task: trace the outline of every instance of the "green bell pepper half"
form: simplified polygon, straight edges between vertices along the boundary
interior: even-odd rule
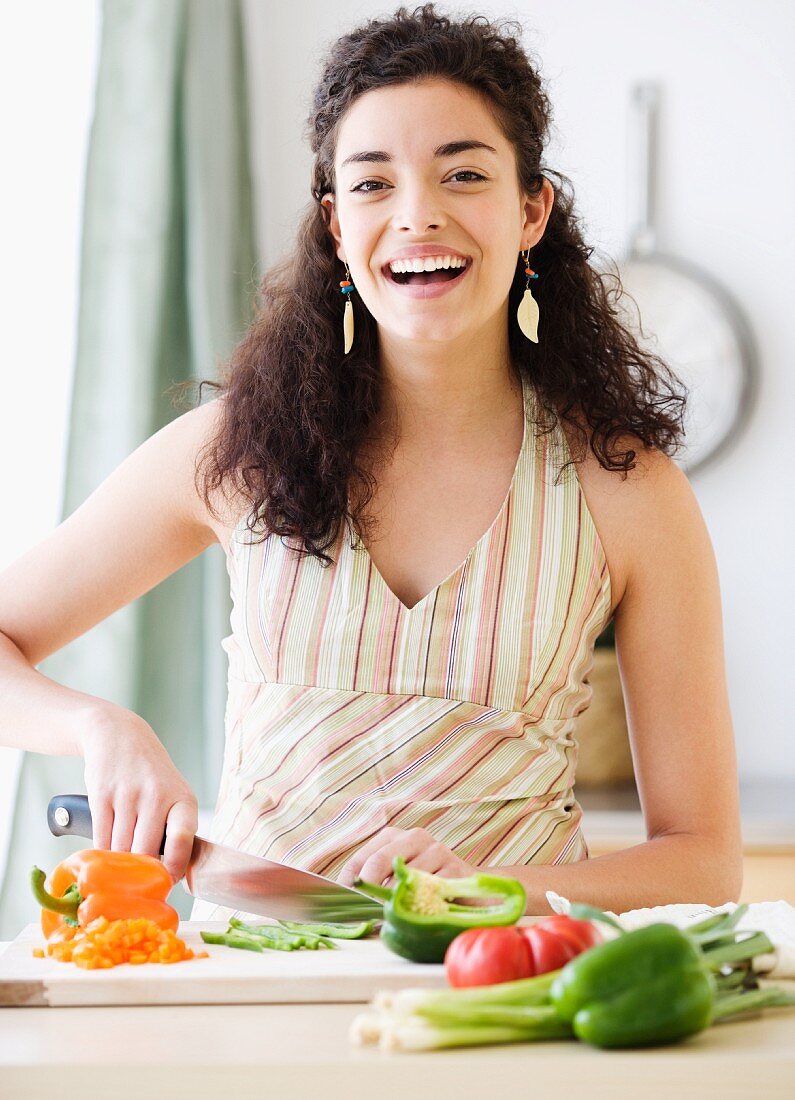
[[[396,856],[393,863],[393,873],[397,883],[391,889],[357,879],[353,884],[357,889],[383,901],[383,921],[380,936],[385,945],[395,953],[414,962],[427,963],[442,963],[448,946],[458,934],[468,928],[515,924],[525,912],[526,894],[522,883],[512,878],[489,874],[477,874],[464,878],[448,879],[406,866],[403,856]],[[452,902],[456,898],[501,898],[499,904],[488,906],[463,905]]]

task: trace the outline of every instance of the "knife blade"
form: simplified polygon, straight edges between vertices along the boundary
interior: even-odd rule
[[[356,921],[383,917],[382,904],[360,891],[346,887],[328,878],[207,840],[197,834],[194,838],[192,851],[183,882],[186,892],[192,896],[254,915],[307,922]],[[53,835],[76,835],[93,839],[93,826],[88,799],[85,795],[64,794],[51,798],[47,811],[48,826]],[[166,840],[165,833],[159,850],[162,856]]]

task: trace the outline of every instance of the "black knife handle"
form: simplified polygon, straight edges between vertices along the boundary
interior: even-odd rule
[[[78,794],[63,794],[53,797],[49,802],[47,812],[47,820],[50,831],[54,836],[73,835],[89,838],[93,840],[93,825],[91,813],[87,796]],[[160,855],[165,851],[166,833],[164,833],[160,848]]]

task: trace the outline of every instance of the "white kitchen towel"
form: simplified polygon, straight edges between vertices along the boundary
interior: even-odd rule
[[[739,930],[764,932],[776,948],[775,952],[754,957],[754,970],[768,978],[795,978],[795,907],[783,900],[749,904],[746,912],[735,926]],[[716,908],[701,903],[684,904],[672,904],[632,910],[621,914],[604,911],[610,916],[616,918],[626,931],[660,921],[674,924],[678,927],[685,928],[715,914],[734,911],[738,906],[729,902]],[[572,902],[550,889],[545,895],[554,913],[568,914]],[[612,932],[609,925],[601,923],[600,927],[608,939],[619,932]]]

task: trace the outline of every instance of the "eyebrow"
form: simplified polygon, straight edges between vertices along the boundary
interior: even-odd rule
[[[491,146],[478,140],[469,139],[450,142],[440,145],[434,152],[434,158],[445,158],[458,155],[462,152],[473,149],[486,150],[497,155],[497,150]],[[393,158],[388,152],[375,150],[355,153],[347,157],[339,167],[343,168],[350,164],[370,162],[391,162]]]

